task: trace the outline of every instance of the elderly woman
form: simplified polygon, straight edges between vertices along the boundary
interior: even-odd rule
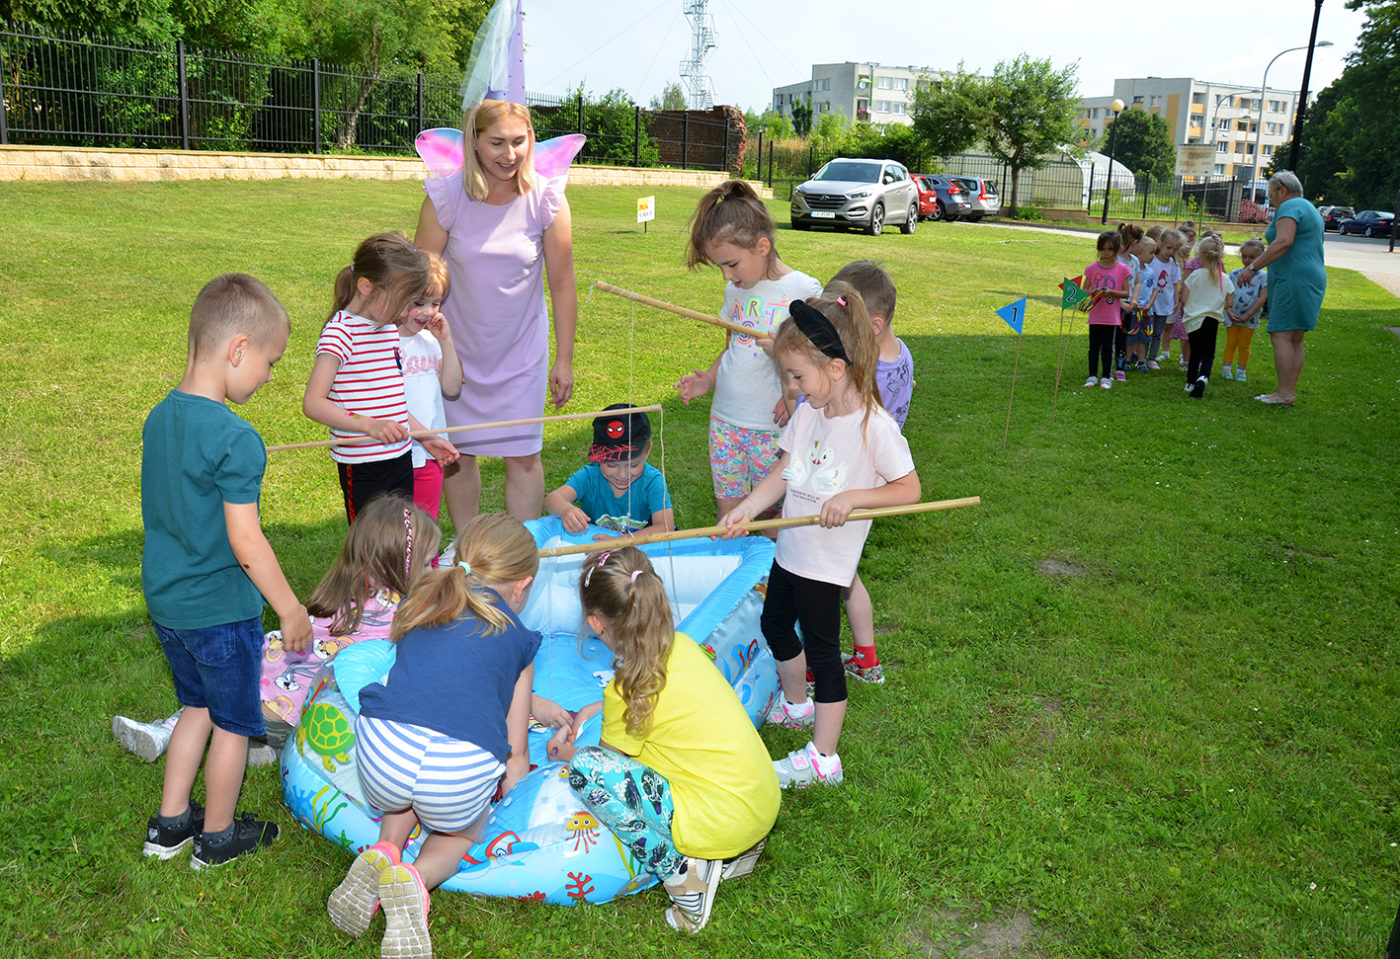
[[[1274,353],[1277,383],[1274,393],[1256,395],[1256,400],[1273,405],[1293,405],[1299,376],[1304,362],[1304,334],[1315,328],[1326,287],[1323,247],[1324,225],[1321,215],[1302,195],[1302,186],[1296,175],[1289,171],[1282,171],[1271,177],[1268,187],[1269,201],[1276,211],[1264,237],[1268,244],[1265,252],[1239,274],[1239,284],[1246,287],[1259,272],[1268,266],[1268,329]]]

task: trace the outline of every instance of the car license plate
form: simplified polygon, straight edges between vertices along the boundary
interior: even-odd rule
[[[829,219],[836,219],[836,214],[832,211],[811,211],[812,218]]]

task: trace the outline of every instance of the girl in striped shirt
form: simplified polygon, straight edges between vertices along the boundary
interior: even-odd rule
[[[337,466],[348,520],[353,523],[360,510],[375,496],[390,490],[413,496],[413,473],[409,421],[399,349],[398,329],[412,304],[427,288],[429,281],[428,257],[400,232],[374,234],[358,245],[352,263],[341,270],[336,279],[332,309],[317,343],[315,362],[304,397],[303,412],[309,418],[330,427],[331,440],[349,442],[331,446],[331,455]]]

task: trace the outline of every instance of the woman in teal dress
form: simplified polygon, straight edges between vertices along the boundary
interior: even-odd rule
[[[1274,392],[1255,396],[1256,400],[1273,405],[1293,405],[1304,358],[1304,334],[1315,328],[1326,287],[1323,247],[1324,227],[1321,215],[1302,195],[1302,185],[1294,173],[1283,171],[1271,177],[1268,187],[1269,200],[1276,212],[1265,234],[1268,247],[1239,277],[1240,285],[1248,285],[1262,268],[1269,267],[1268,329],[1274,353],[1277,385]]]

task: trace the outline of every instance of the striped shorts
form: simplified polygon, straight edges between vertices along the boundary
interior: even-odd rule
[[[361,715],[356,726],[359,777],[366,801],[381,811],[394,812],[412,808],[423,826],[437,832],[458,833],[471,826],[486,808],[505,769],[504,764],[473,743],[457,740],[420,726]]]

